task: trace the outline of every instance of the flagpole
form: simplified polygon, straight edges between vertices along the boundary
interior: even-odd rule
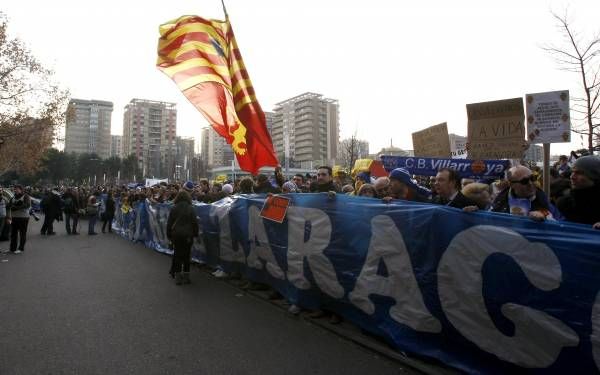
[[[228,20],[228,14],[226,10],[226,7],[224,1],[225,0],[221,0],[222,5],[224,14],[225,15],[225,19]]]

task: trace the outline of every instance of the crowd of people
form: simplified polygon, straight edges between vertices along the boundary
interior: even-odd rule
[[[521,165],[512,166],[507,172],[505,178],[491,182],[463,178],[453,169],[440,169],[435,177],[412,176],[407,169],[395,168],[387,176],[373,177],[367,172],[360,172],[352,179],[347,176],[334,176],[330,166],[320,166],[314,175],[300,173],[286,179],[279,167],[271,177],[261,173],[255,177],[248,176],[221,184],[203,179],[198,182],[162,183],[147,187],[134,184],[117,186],[79,187],[57,187],[53,189],[25,188],[14,184],[11,194],[3,194],[0,187],[0,235],[10,226],[10,248],[3,251],[18,254],[25,250],[29,217],[33,214],[32,201],[39,199],[39,207],[45,218],[39,234],[45,236],[55,235],[55,221],[64,222],[66,235],[79,235],[80,219],[87,219],[87,235],[96,235],[96,220],[102,220],[101,233],[110,232],[117,208],[126,215],[139,200],[151,203],[173,203],[167,223],[167,236],[175,250],[169,273],[178,285],[190,283],[190,256],[194,237],[199,236],[199,224],[192,208],[192,202],[212,203],[234,194],[293,194],[312,193],[345,194],[366,199],[377,199],[387,204],[404,200],[453,207],[467,212],[486,211],[525,216],[536,221],[556,220],[584,224],[600,230],[600,156],[583,156],[570,163],[566,156],[561,156],[559,162],[551,168],[550,195],[541,190],[541,170]],[[230,277],[218,267],[212,274],[217,277]],[[248,281],[247,290],[265,287]],[[289,312],[298,313],[300,308],[292,304]],[[333,315],[332,322],[338,322],[340,318]],[[272,292],[272,298],[278,298],[278,293]]]

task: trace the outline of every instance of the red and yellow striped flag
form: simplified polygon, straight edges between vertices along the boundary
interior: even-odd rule
[[[232,147],[241,169],[256,174],[261,166],[277,166],[279,163],[275,154],[271,138],[267,130],[265,116],[256,98],[254,90],[240,53],[229,21],[207,20],[197,16],[184,16],[159,26],[160,37],[158,45],[158,68],[172,79],[187,98],[204,116],[218,134],[225,138]]]

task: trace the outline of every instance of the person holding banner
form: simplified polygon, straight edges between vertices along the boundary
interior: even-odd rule
[[[391,199],[400,199],[421,202],[430,202],[429,199],[430,192],[427,190],[419,186],[413,181],[409,172],[404,168],[396,168],[390,172],[389,178],[390,182],[389,189],[389,196],[383,198],[387,201]]]
[[[565,217],[569,221],[585,224],[591,224],[596,229],[600,229],[600,157],[596,156],[583,156],[576,160],[572,168],[570,177],[571,185],[571,190],[568,195],[557,200],[557,207]]]
[[[543,221],[547,219],[554,219],[552,212],[554,209],[549,202],[545,193],[534,185],[535,178],[529,168],[519,165],[509,169],[507,173],[507,179],[510,186],[499,193],[492,204],[491,211],[495,212],[508,213],[512,215],[523,216],[527,216],[536,221]]]
[[[461,179],[456,170],[445,168],[441,168],[436,175],[435,188],[438,195],[434,201],[435,203],[457,208],[462,209],[468,206],[477,206],[478,203],[464,196],[460,190]]]

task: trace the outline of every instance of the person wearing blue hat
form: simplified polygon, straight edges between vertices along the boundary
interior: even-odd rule
[[[393,199],[401,199],[422,202],[429,202],[430,192],[426,189],[421,187],[414,182],[409,172],[404,168],[396,168],[390,172],[389,178],[390,182],[389,188],[390,192],[390,197]]]
[[[187,190],[189,192],[193,191],[194,187],[195,187],[193,182],[188,180],[183,185],[183,189]]]

